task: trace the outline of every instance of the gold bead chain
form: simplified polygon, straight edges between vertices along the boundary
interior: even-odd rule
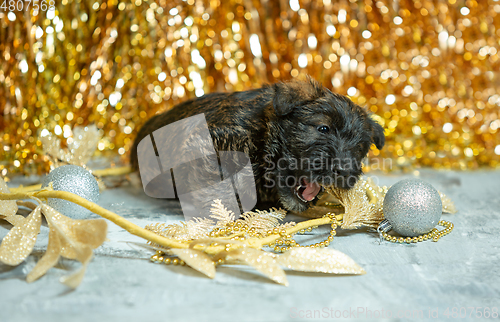
[[[329,213],[322,217],[329,217],[331,220],[331,230],[329,236],[324,241],[309,245],[301,245],[295,240],[283,229],[275,228],[264,233],[258,232],[254,228],[250,228],[242,222],[231,222],[226,224],[225,228],[216,228],[208,235],[211,237],[231,237],[232,240],[245,240],[245,233],[250,237],[265,237],[274,234],[278,234],[282,237],[266,246],[273,248],[275,252],[283,252],[293,247],[302,247],[317,248],[327,247],[334,238],[338,224],[335,214]],[[150,257],[151,262],[184,266],[185,262],[175,257],[164,256],[167,255],[162,251],[157,251],[156,254]],[[319,226],[315,226],[303,229],[297,233],[302,234],[311,231]],[[223,263],[223,259],[220,259],[214,263],[218,265]],[[236,234],[238,236],[232,236]]]
[[[436,242],[442,237],[448,234],[453,230],[454,226],[451,222],[441,220],[437,224],[446,228],[442,230],[438,230],[437,228],[433,228],[429,233],[420,235],[415,237],[399,237],[393,236],[385,232],[382,233],[383,238],[388,241],[395,243],[409,243],[407,244],[421,242],[428,240]]]
[[[242,240],[246,239],[245,236],[252,237],[262,238],[267,236],[265,233],[257,231],[256,227],[251,227],[242,220],[235,220],[237,221],[227,223],[224,227],[216,228],[209,233],[209,237],[213,237],[217,238],[224,237],[229,238],[232,240]]]
[[[301,247],[318,248],[327,247],[333,241],[338,223],[334,214],[329,213],[324,216],[331,218],[331,230],[329,235],[324,241],[309,245],[301,245],[289,234],[283,229],[275,228],[264,233],[257,233],[254,228],[248,229],[248,225],[243,224],[240,222],[232,222],[227,224],[225,228],[219,228],[208,234],[212,237],[226,237],[231,236],[231,239],[236,240],[240,239],[244,240],[245,236],[232,236],[234,234],[243,235],[246,233],[252,237],[263,237],[274,234],[278,234],[282,237],[267,245],[276,252],[284,252],[293,247]],[[454,227],[453,223],[441,220],[437,224],[445,228],[441,230],[434,228],[429,233],[414,237],[397,237],[385,232],[381,234],[385,240],[395,243],[408,243],[406,244],[421,242],[428,240],[436,242],[442,237],[450,233]],[[185,262],[175,257],[169,257],[162,251],[157,251],[156,254],[151,256],[150,262],[161,263],[168,265],[175,265],[186,266]],[[306,229],[302,229],[297,233],[302,234],[311,231],[318,226],[314,226]],[[219,259],[214,263],[217,265],[223,264],[223,259]]]
[[[301,247],[318,248],[327,247],[333,240],[336,233],[337,224],[337,220],[334,214],[328,213],[322,217],[329,217],[331,220],[331,230],[329,235],[324,241],[309,245],[300,245],[297,241],[293,239],[291,235],[286,235],[286,232],[283,230],[277,232],[276,228],[271,233],[276,234],[278,233],[283,237],[268,245],[276,252],[284,252],[293,247]],[[312,231],[312,229],[316,228],[319,226],[314,226],[306,229],[302,229],[297,233],[302,234]]]
[[[175,257],[166,257],[164,252],[160,251],[157,251],[155,255],[151,256],[150,261],[153,262],[158,263],[162,263],[168,265],[176,265],[185,266],[185,262]]]

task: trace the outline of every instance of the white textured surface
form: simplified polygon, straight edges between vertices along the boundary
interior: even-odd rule
[[[454,231],[436,243],[430,241],[416,244],[402,245],[385,242],[379,246],[377,234],[364,231],[340,231],[330,246],[348,255],[366,270],[367,274],[360,276],[341,276],[286,272],[290,287],[283,287],[268,280],[249,267],[237,270],[226,267],[218,268],[215,279],[210,279],[189,268],[158,265],[147,262],[148,253],[139,249],[135,250],[122,241],[142,241],[112,224],[109,225],[108,241],[96,251],[96,255],[78,289],[71,291],[58,282],[58,278],[66,274],[62,269],[51,269],[48,274],[32,284],[27,284],[22,276],[24,266],[14,269],[0,265],[0,321],[87,321],[99,316],[99,320],[114,321],[144,321],[148,320],[171,321],[311,321],[305,315],[315,309],[322,315],[316,320],[331,321],[323,315],[344,313],[349,317],[363,319],[370,316],[357,310],[370,310],[374,314],[407,314],[407,318],[421,310],[424,319],[429,320],[428,312],[438,310],[439,318],[434,320],[444,320],[446,309],[469,307],[466,318],[459,320],[468,321],[471,307],[500,307],[500,254],[500,172],[440,172],[423,170],[420,177],[451,197],[459,211],[454,215],[443,215],[441,219],[454,222]],[[103,192],[100,201],[101,205],[122,215],[141,226],[154,222],[181,220],[180,209],[175,202],[150,199],[137,189],[122,188]],[[393,184],[410,175],[381,175],[377,177],[379,184]],[[47,240],[47,228],[43,227],[36,248],[42,251]],[[325,237],[328,228],[314,230],[322,236],[304,236],[317,240]],[[7,224],[0,226],[0,239],[7,233]],[[74,265],[71,261],[63,261],[60,266],[68,268]]]

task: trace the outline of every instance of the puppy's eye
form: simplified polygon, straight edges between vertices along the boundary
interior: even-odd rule
[[[322,125],[318,127],[317,130],[322,133],[329,133],[330,129],[329,127],[325,125]]]

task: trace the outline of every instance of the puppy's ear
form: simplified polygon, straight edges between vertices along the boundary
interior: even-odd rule
[[[312,78],[308,77],[307,81],[296,81],[296,80],[285,83],[277,83],[273,85],[274,94],[273,103],[274,110],[278,116],[283,116],[288,114],[298,107],[325,95],[326,91],[323,86]]]
[[[384,130],[381,125],[379,125],[376,121],[369,117],[369,123],[371,128],[372,134],[372,141],[376,146],[378,150],[382,149],[385,143],[385,139]]]

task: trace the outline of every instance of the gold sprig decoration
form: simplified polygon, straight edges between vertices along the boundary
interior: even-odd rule
[[[44,203],[38,198],[31,196],[34,200],[39,201],[38,205],[28,202],[8,200],[0,200],[0,217],[14,226],[3,239],[0,245],[0,262],[7,265],[16,266],[21,263],[31,254],[41,228],[42,216],[46,219],[49,229],[49,239],[46,252],[27,276],[27,281],[32,282],[44,275],[48,270],[56,265],[60,257],[77,260],[83,265],[78,271],[61,279],[62,282],[70,287],[75,288],[80,284],[87,266],[91,259],[93,254],[92,250],[100,246],[105,241],[107,225],[103,219],[91,220],[76,220],[66,217]],[[26,217],[17,214],[18,204],[29,208],[33,211]],[[0,177],[0,193],[6,193],[10,192],[4,181]]]
[[[237,239],[243,236],[267,236],[267,232],[272,229],[276,228],[280,230],[295,226],[295,222],[290,222],[283,224],[279,223],[286,217],[286,210],[272,208],[269,212],[257,210],[244,213],[237,221],[233,212],[229,210],[217,199],[212,205],[210,218],[197,218],[178,224],[172,224],[168,225],[161,223],[147,225],[145,228],[159,235],[180,240],[192,240],[202,238],[228,236],[232,239]]]
[[[214,200],[209,218],[192,220],[185,223],[168,225],[162,224],[149,225],[145,228],[163,237],[172,237],[189,244],[190,250],[183,250],[163,248],[153,244],[152,248],[157,250],[156,254],[151,257],[151,261],[166,264],[187,265],[211,278],[215,278],[215,266],[223,263],[228,264],[242,264],[251,266],[264,275],[279,284],[288,285],[284,268],[291,270],[340,274],[365,274],[364,270],[345,254],[334,250],[325,248],[333,238],[334,233],[324,242],[311,245],[307,247],[300,246],[291,236],[298,231],[302,233],[318,226],[314,225],[298,230],[295,222],[281,223],[286,215],[285,210],[271,208],[268,212],[259,210],[244,213],[240,219],[236,220],[233,212],[226,209],[220,200]],[[207,254],[200,250],[191,249],[196,245],[207,247],[223,246],[220,251],[212,254]],[[332,233],[337,226],[337,217],[331,213],[321,218],[328,223],[332,223]],[[279,255],[271,251],[265,251],[261,248],[268,246],[271,250],[284,253]],[[215,224],[210,218],[218,220]]]
[[[51,163],[51,168],[53,169],[59,166],[68,164],[80,166],[86,168],[86,164],[94,154],[102,135],[100,134],[96,125],[90,125],[85,127],[79,126],[75,127],[72,132],[74,134],[66,140],[67,144],[67,148],[61,147],[61,139],[53,133],[43,129],[40,139],[43,146],[43,151]]]
[[[364,226],[376,227],[384,218],[382,210],[384,196],[387,190],[374,184],[372,180],[369,178],[365,180],[361,178],[352,189],[346,190],[333,187],[327,188],[328,193],[334,196],[345,209],[342,225],[342,229],[355,229]]]
[[[72,129],[66,125],[64,135],[67,139],[63,142],[57,134],[50,132],[46,129],[42,130],[40,138],[43,150],[39,152],[45,158],[49,160],[50,168],[52,170],[60,166],[67,165],[74,165],[82,167],[94,175],[101,191],[106,189],[109,185],[103,179],[104,176],[117,175],[125,175],[130,173],[131,169],[127,166],[104,169],[93,170],[86,164],[89,162],[98,146],[98,143],[102,136],[96,125],[91,125],[87,126],[77,126]],[[32,191],[41,189],[42,184],[33,184],[35,185],[25,187],[21,186],[11,190],[15,191]]]

